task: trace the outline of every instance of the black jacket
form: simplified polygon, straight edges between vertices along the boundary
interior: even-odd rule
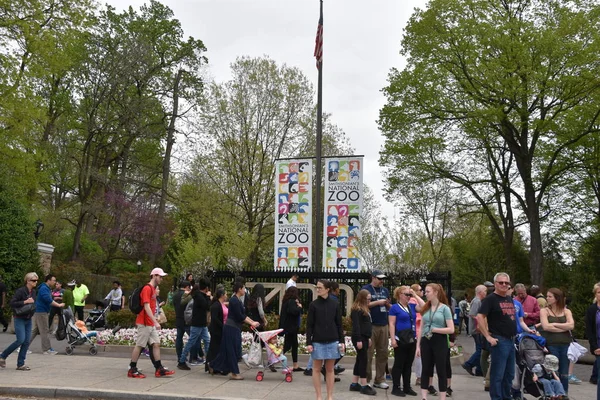
[[[10,301],[10,305],[13,310],[24,306],[24,301],[31,297],[36,301],[36,290],[32,288],[31,293],[27,287],[28,286],[24,286],[17,289],[14,294]],[[15,318],[30,319],[33,315],[29,316],[30,317],[24,316],[15,316]]]
[[[585,316],[586,335],[589,341],[590,347],[590,352],[593,356],[595,351],[598,347],[597,335],[596,318],[596,314],[599,310],[596,302],[588,307]]]
[[[299,329],[299,317],[302,312],[302,308],[298,306],[295,299],[288,299],[282,306],[280,317],[279,326],[280,329],[284,329],[284,333],[297,333]]]
[[[192,313],[192,320],[190,326],[197,327],[207,327],[207,313],[210,308],[210,299],[204,292],[198,291],[193,294],[192,298],[194,301]]]
[[[362,341],[364,337],[370,338],[372,335],[372,327],[371,318],[369,314],[365,314],[360,310],[351,310],[352,330],[352,340],[356,342]]]
[[[224,318],[222,305],[220,301],[216,301],[210,306],[211,320],[209,330],[212,337],[216,335],[220,336],[222,333],[224,323],[223,322],[223,318]]]
[[[318,342],[325,343],[338,341],[344,344],[344,339],[341,318],[341,313],[337,301],[328,296],[325,300],[320,296],[310,304],[307,318],[306,337],[306,344],[311,346],[313,342]]]

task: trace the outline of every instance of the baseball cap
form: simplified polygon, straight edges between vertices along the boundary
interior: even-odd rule
[[[154,268],[151,272],[150,276],[158,275],[162,277],[167,275],[162,268]]]
[[[66,284],[69,286],[75,286],[77,282],[75,281],[77,280],[73,280],[69,282]]]
[[[372,271],[371,275],[380,279],[382,279],[386,278],[386,275],[380,270],[376,269]]]
[[[485,284],[483,285],[489,288],[492,287],[493,289],[494,285],[493,283],[489,281],[486,281],[482,284]]]

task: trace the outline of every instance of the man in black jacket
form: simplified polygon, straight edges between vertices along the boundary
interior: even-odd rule
[[[176,326],[177,332],[175,344],[176,351],[178,359],[180,358],[183,350],[183,335],[187,332],[189,337],[189,326],[186,327],[184,317],[184,313],[187,302],[181,301],[185,292],[189,293],[190,289],[190,283],[188,280],[184,280],[179,284],[179,288],[177,292],[173,295],[173,302],[176,318]],[[189,301],[191,298],[186,299]]]
[[[210,337],[207,325],[207,314],[210,308],[211,292],[210,294],[209,288],[210,282],[203,278],[199,280],[198,290],[194,289],[190,294],[194,302],[192,314],[192,321],[190,325],[190,337],[179,358],[178,368],[184,370],[189,370],[190,368],[186,363],[187,356],[191,349],[200,341],[204,341],[205,351],[206,355],[208,352],[210,341]]]

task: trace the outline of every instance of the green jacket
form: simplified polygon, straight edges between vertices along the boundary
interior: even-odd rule
[[[74,312],[74,299],[72,290],[69,288],[65,288],[64,290],[63,297],[63,301],[65,305],[65,309],[70,306],[72,311]]]

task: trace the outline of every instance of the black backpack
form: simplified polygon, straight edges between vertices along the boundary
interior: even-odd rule
[[[57,329],[55,334],[55,338],[59,341],[61,341],[65,339],[67,334],[66,332],[66,328],[63,315],[62,308],[58,314],[58,324]]]
[[[140,296],[142,289],[146,286],[151,286],[148,284],[143,285],[143,286],[136,288],[130,296],[128,301],[128,305],[131,312],[137,315],[138,314],[144,309],[144,307],[141,301]]]

